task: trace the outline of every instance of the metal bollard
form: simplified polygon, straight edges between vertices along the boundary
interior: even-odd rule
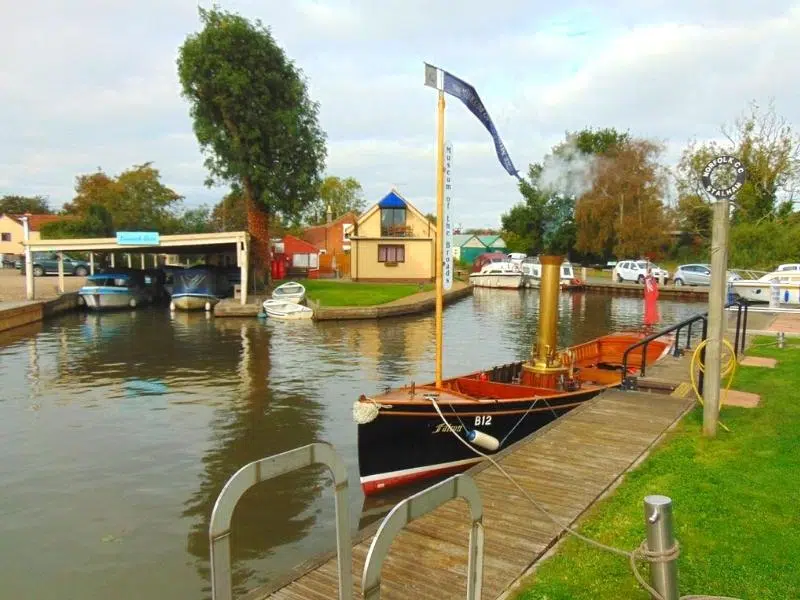
[[[777,348],[780,349],[784,349],[785,347],[785,332],[781,331],[777,333]]]
[[[644,498],[644,506],[647,534],[647,545],[650,552],[663,553],[673,548],[675,544],[672,519],[672,500],[668,497],[660,495],[651,495]],[[651,586],[666,600],[679,600],[677,564],[675,559],[662,562],[655,561],[650,563],[650,578]]]

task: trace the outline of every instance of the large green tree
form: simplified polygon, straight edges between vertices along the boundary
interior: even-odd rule
[[[117,176],[110,176],[101,170],[87,175],[81,175],[76,178],[75,195],[72,201],[64,205],[64,212],[82,218],[87,217],[91,206],[100,206],[109,214],[116,230],[139,230],[162,231],[174,229],[174,220],[182,199],[181,195],[161,182],[160,172],[149,162],[126,170]]]
[[[6,195],[0,198],[0,214],[23,214],[27,213],[34,214],[53,214],[46,198],[42,196],[32,196]]]
[[[754,102],[733,124],[721,127],[725,142],[690,143],[684,151],[677,169],[679,199],[678,210],[681,224],[687,231],[710,237],[710,199],[701,186],[701,174],[706,164],[720,154],[732,154],[741,159],[747,169],[748,177],[743,187],[737,194],[734,205],[733,224],[756,223],[766,220],[779,219],[791,213],[800,187],[800,136],[786,119],[778,115],[772,103],[763,109]]]
[[[205,163],[210,175],[207,183],[222,182],[239,186],[243,192],[247,209],[248,227],[253,239],[256,274],[268,279],[270,219],[277,215],[291,218],[300,215],[316,198],[326,155],[325,136],[318,124],[318,105],[310,99],[302,73],[287,56],[261,21],[252,22],[239,15],[215,9],[199,9],[203,30],[187,37],[180,49],[177,64],[184,98],[189,102],[196,136],[205,157]]]
[[[329,208],[334,220],[349,212],[360,214],[364,210],[366,203],[361,184],[353,177],[342,178],[334,176],[327,176],[322,181],[319,188],[317,198],[308,206],[306,220],[311,225],[318,225],[326,222]]]
[[[74,218],[46,223],[41,228],[41,234],[44,239],[78,238],[113,237],[115,233],[112,217],[108,210],[103,206],[98,204],[92,204],[87,206],[82,214]]]

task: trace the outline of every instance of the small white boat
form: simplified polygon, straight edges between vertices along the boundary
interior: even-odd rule
[[[311,319],[313,315],[313,311],[309,308],[291,301],[268,299],[263,302],[263,307],[264,311],[268,317],[288,320]]]
[[[304,286],[298,282],[290,281],[279,286],[272,292],[272,299],[299,304],[304,300],[306,291]]]
[[[86,285],[79,289],[79,297],[87,308],[94,310],[133,308],[147,303],[149,299],[145,286],[144,276],[142,272],[117,270],[104,273],[100,273],[87,277]]]

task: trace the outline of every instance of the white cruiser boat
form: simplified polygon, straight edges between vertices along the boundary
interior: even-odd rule
[[[537,288],[540,286],[541,274],[541,266],[538,257],[528,257],[523,260],[521,264],[521,269],[524,275],[523,286],[530,288]],[[560,288],[565,289],[575,286],[575,277],[574,270],[570,262],[566,261],[562,263],[560,270]]]
[[[471,273],[469,277],[471,286],[480,287],[506,289],[518,289],[522,286],[523,274],[519,267],[508,259],[496,259],[483,265],[479,271]]]
[[[80,298],[87,308],[94,310],[101,310],[131,308],[147,303],[150,299],[145,285],[144,274],[138,271],[113,271],[91,275],[87,279],[86,283],[78,292]]]
[[[755,280],[747,280],[743,279],[734,281],[729,284],[731,291],[744,299],[754,302],[764,302],[769,303],[773,292],[777,295],[778,304],[800,305],[800,271],[784,269],[769,273]]]

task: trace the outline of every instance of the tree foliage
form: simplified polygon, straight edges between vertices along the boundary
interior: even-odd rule
[[[27,213],[34,214],[52,214],[52,211],[46,198],[40,195],[34,196],[5,195],[0,200],[0,215],[5,214],[23,214]]]
[[[76,178],[75,196],[71,202],[64,205],[64,212],[84,219],[89,217],[90,208],[94,206],[102,207],[110,216],[115,230],[163,231],[172,227],[182,196],[161,182],[159,171],[149,162],[131,168],[114,177],[107,174],[101,170],[87,175],[81,175]]]
[[[42,239],[84,238],[112,237],[116,234],[111,214],[104,206],[97,204],[86,205],[83,214],[76,218],[46,223],[40,228]]]
[[[210,217],[212,228],[216,232],[239,231],[245,231],[247,228],[247,216],[244,197],[240,189],[235,187],[218,203],[213,207]]]
[[[219,181],[239,186],[245,197],[249,228],[254,240],[254,254],[261,268],[269,261],[269,218],[278,213],[293,216],[301,214],[316,199],[326,153],[324,135],[317,122],[318,105],[310,100],[302,73],[289,59],[260,20],[252,22],[236,14],[215,9],[199,9],[202,31],[187,37],[180,49],[177,64],[184,98],[188,99],[196,137],[205,156],[205,164],[210,174],[208,183]]]
[[[318,225],[326,222],[329,207],[334,220],[349,212],[362,213],[366,206],[366,202],[361,184],[353,177],[342,178],[334,176],[329,176],[324,178],[320,184],[316,199],[308,207],[306,213],[306,220],[309,225]]]
[[[597,158],[594,165],[593,181],[590,189],[579,198],[576,209],[577,235],[576,245],[579,250],[606,257],[654,255],[660,254],[667,241],[666,234],[670,227],[662,200],[665,193],[666,177],[658,161],[664,146],[648,140],[630,138]]]
[[[701,174],[706,164],[715,157],[722,154],[732,154],[742,160],[749,176],[736,197],[732,223],[753,223],[787,216],[791,211],[800,187],[800,138],[786,119],[776,114],[774,104],[770,103],[763,111],[754,101],[749,105],[749,110],[736,119],[733,125],[723,126],[722,131],[725,141],[721,143],[711,142],[704,144],[690,143],[683,153],[677,169],[680,220],[683,226],[708,237],[711,231],[704,225],[711,209],[702,209],[703,205],[708,206],[710,199],[701,187]]]

